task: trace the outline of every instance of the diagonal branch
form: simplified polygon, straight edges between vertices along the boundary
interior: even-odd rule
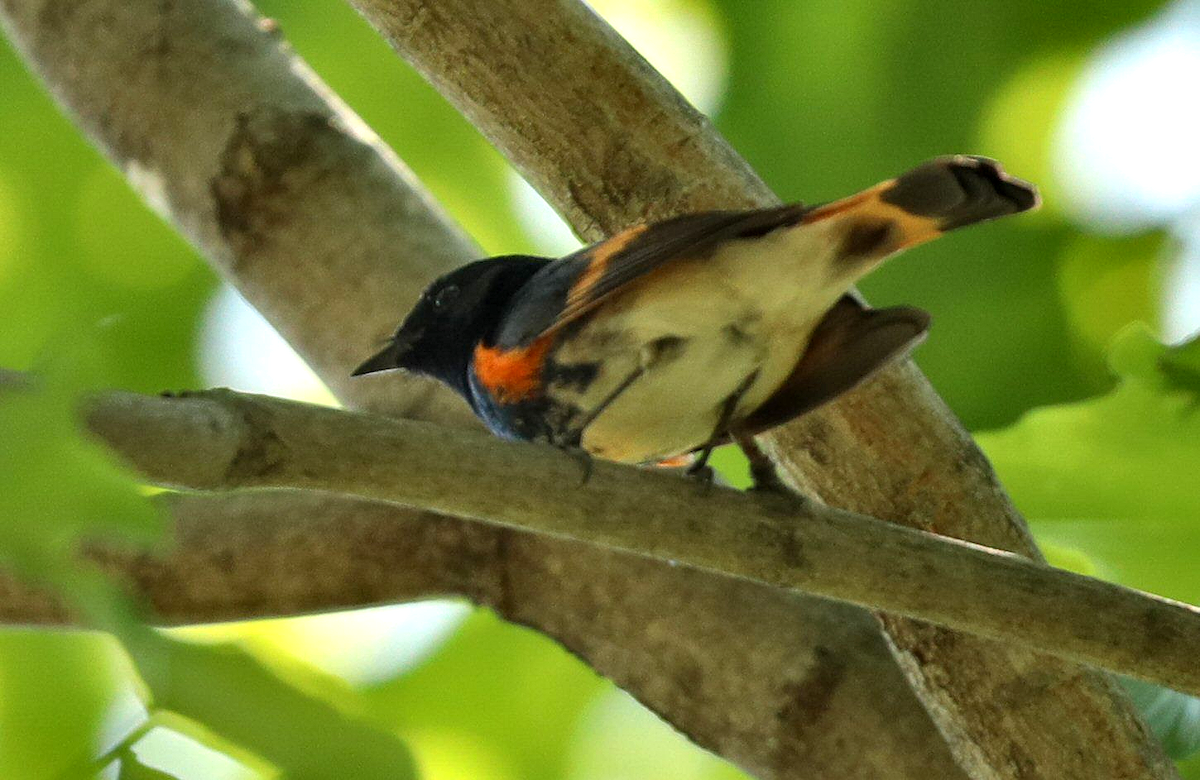
[[[505,443],[481,433],[224,391],[210,391],[179,398],[155,398],[126,393],[105,394],[88,405],[88,426],[152,481],[177,487],[212,490],[247,487],[308,489],[371,499],[580,542],[901,614],[1006,642],[1016,642],[1080,662],[1200,694],[1200,671],[1193,659],[1200,642],[1200,609],[1052,567],[1014,555],[884,522],[810,501],[703,486],[667,473],[598,461],[582,486],[580,464],[550,446]]]
[[[352,367],[376,345],[432,276],[470,259],[477,251],[418,187],[404,167],[288,48],[271,25],[262,25],[243,0],[0,0],[0,23],[64,106],[141,192],[278,328],[346,404],[358,407],[467,425],[469,418],[459,400],[428,385],[383,378],[345,381]],[[496,608],[509,619],[540,629],[567,646],[698,742],[765,778],[961,777],[942,740],[892,662],[870,617],[863,611],[584,546],[498,529],[479,545],[463,542],[464,565],[498,567],[507,585]],[[253,593],[222,569],[224,555],[171,573],[198,591],[228,587],[227,617],[253,614]],[[329,606],[356,606],[362,597],[351,578]],[[208,506],[218,516],[258,519],[228,506]],[[257,550],[238,549],[239,560],[253,560]],[[273,518],[287,520],[287,504]]]
[[[384,37],[486,135],[584,236],[593,239],[640,221],[696,210],[773,203],[773,194],[713,130],[632,48],[578,0],[529,3],[518,0],[350,0]],[[882,615],[885,632],[912,684],[947,738],[959,761],[975,777],[1161,777],[1175,774],[1122,693],[1105,677],[1017,648],[973,639],[914,621]],[[1029,533],[973,441],[910,362],[893,367],[835,404],[761,438],[763,446],[788,477],[831,504],[1038,558]]]

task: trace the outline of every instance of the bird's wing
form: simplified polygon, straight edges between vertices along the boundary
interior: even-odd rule
[[[506,348],[528,345],[574,321],[633,283],[676,260],[701,260],[726,241],[760,236],[782,227],[798,224],[810,209],[798,204],[743,211],[714,211],[689,214],[651,225],[633,227],[545,267],[515,297],[507,312],[505,325],[495,339],[497,345]]]

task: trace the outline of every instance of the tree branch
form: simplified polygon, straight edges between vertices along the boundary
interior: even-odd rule
[[[1016,642],[1080,662],[1200,694],[1200,671],[1193,656],[1200,643],[1200,609],[964,542],[884,522],[809,501],[700,485],[662,472],[598,461],[583,486],[581,465],[551,446],[505,443],[485,434],[413,421],[402,421],[222,390],[166,399],[111,392],[89,403],[88,426],[147,477],[162,485],[205,490],[251,487],[315,490],[386,502],[580,542],[901,614],[1006,642]]]
[[[350,0],[384,37],[495,144],[583,236],[595,239],[636,222],[702,209],[770,204],[776,198],[699,115],[627,44],[578,0],[527,3],[520,0]],[[918,622],[882,615],[889,644],[960,761],[973,777],[1169,777],[1175,773],[1121,692],[1105,677],[1021,649],[964,637]],[[1038,558],[1038,551],[983,455],[914,366],[907,362],[891,368],[837,402],[760,439],[786,476],[831,504]]]
[[[150,600],[157,616],[170,625],[293,615],[458,594],[481,604],[493,604],[499,591],[495,561],[487,561],[491,531],[479,533],[480,525],[387,505],[299,491],[242,491],[223,495],[165,494],[155,500],[173,518],[173,540],[168,549],[146,551],[99,543],[88,544],[85,556]],[[0,577],[0,608],[6,622],[53,624],[69,622],[69,616],[56,600],[10,577]]]
[[[0,20],[18,48],[80,125],[128,177],[281,332],[346,404],[387,413],[474,424],[459,401],[434,387],[385,377],[345,381],[352,367],[382,339],[431,277],[474,257],[477,251],[419,189],[400,163],[241,0],[0,0]],[[893,664],[869,616],[860,610],[588,547],[511,531],[493,530],[487,560],[503,572],[507,586],[497,607],[507,618],[538,628],[566,645],[695,740],[764,778],[960,778],[940,737]],[[198,569],[174,572],[199,602],[198,590],[227,587],[224,615],[252,615],[256,597],[249,581],[226,576],[224,556],[195,559]],[[331,606],[358,606],[360,596],[351,577]],[[238,560],[253,560],[259,550],[238,548]],[[464,541],[465,562],[480,548]],[[322,544],[336,548],[336,533]]]

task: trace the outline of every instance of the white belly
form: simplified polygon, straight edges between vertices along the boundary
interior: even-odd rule
[[[697,261],[679,260],[616,296],[556,353],[557,362],[568,364],[599,360],[599,374],[572,400],[585,414],[600,407],[632,374],[643,372],[585,427],[581,443],[586,450],[605,458],[627,462],[642,462],[670,457],[703,445],[714,435],[727,400],[746,387],[733,413],[733,421],[759,407],[786,379],[802,355],[814,326],[853,281],[830,271],[833,242],[816,225],[725,245],[716,256]]]

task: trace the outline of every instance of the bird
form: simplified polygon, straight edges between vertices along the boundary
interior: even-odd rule
[[[852,196],[814,207],[800,204],[692,213],[632,227],[558,259],[520,255],[499,256],[470,263],[430,283],[384,347],[354,370],[355,376],[396,369],[432,377],[456,391],[493,433],[505,439],[540,442],[622,463],[643,464],[687,457],[702,470],[714,446],[751,437],[796,418],[849,390],[890,361],[909,353],[927,334],[931,315],[912,305],[870,309],[851,292],[856,281],[891,256],[956,229],[1035,208],[1040,202],[1035,186],[1007,174],[996,161],[979,156],[957,155],[937,158]]]

